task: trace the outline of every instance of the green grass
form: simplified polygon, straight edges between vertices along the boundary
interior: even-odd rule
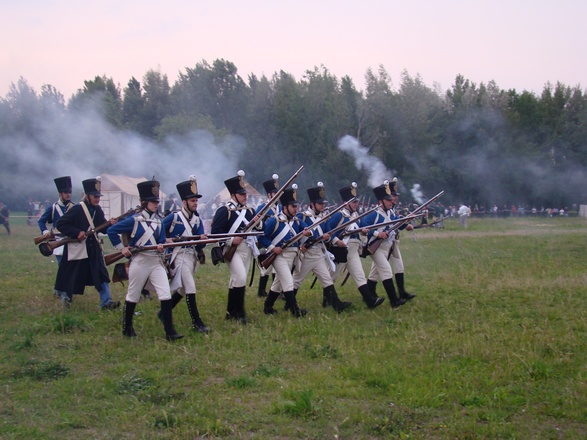
[[[269,317],[262,313],[263,300],[256,296],[256,283],[248,290],[246,304],[250,325],[242,326],[224,320],[228,273],[225,265],[207,264],[196,274],[199,312],[212,331],[209,336],[191,331],[188,312],[184,301],[174,310],[176,328],[187,336],[177,343],[168,343],[156,314],[160,303],[156,299],[139,302],[135,319],[136,341],[121,337],[121,312],[100,312],[98,294],[91,287],[65,312],[51,294],[57,264],[40,254],[32,241],[38,229],[14,222],[11,238],[0,229],[1,274],[0,311],[0,437],[28,439],[272,438],[579,439],[587,437],[587,222],[582,219],[470,219],[467,230],[459,229],[457,221],[447,220],[445,229],[402,233],[401,247],[406,267],[406,288],[418,296],[408,304],[392,311],[387,301],[373,312],[364,307],[352,280],[337,289],[341,298],[354,303],[343,315],[321,307],[321,288],[309,289],[312,278],[304,282],[297,300],[310,314],[297,320],[282,312]],[[124,300],[125,286],[112,285],[114,299]]]

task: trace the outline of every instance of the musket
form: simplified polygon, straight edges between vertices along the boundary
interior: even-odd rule
[[[393,232],[400,228],[404,224],[408,221],[416,217],[421,216],[420,212],[424,210],[428,205],[436,200],[444,194],[444,191],[442,191],[436,195],[401,219],[397,219],[399,220],[398,224],[392,227],[388,232]],[[375,240],[368,245],[369,252],[373,255],[379,247],[384,240],[380,238],[376,238]],[[381,223],[369,226],[368,229],[376,229],[383,226],[387,224],[394,224],[390,222]]]
[[[343,224],[332,229],[329,233],[333,234],[348,227],[350,224],[355,223],[374,211],[379,208],[380,205],[378,205],[370,209],[347,222]],[[360,231],[360,229],[355,230],[348,230],[344,231],[340,234],[339,234],[338,238],[342,238],[348,235],[354,234]]]
[[[34,244],[37,245],[41,244],[42,242],[49,241],[53,241],[58,238],[62,238],[64,236],[60,235],[56,235],[51,232],[49,236],[45,236],[45,235],[34,237]]]
[[[321,218],[317,221],[311,225],[307,226],[304,230],[300,232],[290,239],[288,240],[280,247],[284,249],[290,246],[296,242],[301,239],[305,231],[314,229],[321,224],[330,218],[334,214],[344,208],[352,199],[350,201],[342,205],[328,214]],[[277,256],[275,253],[269,252],[266,257],[260,264],[266,269],[271,265]]]
[[[342,204],[332,211],[325,215],[320,221],[322,224],[323,219],[327,219],[336,213],[342,210],[352,202],[356,200],[356,197],[354,197]],[[315,239],[309,238],[304,245],[306,248],[310,248],[314,244],[320,241],[324,240],[324,234],[323,234]],[[335,230],[337,231],[341,229],[338,227],[327,233],[330,234]],[[345,225],[348,225],[348,221]]]
[[[42,255],[47,256],[51,256],[54,250],[55,249],[69,243],[81,242],[76,238],[67,238],[67,239],[42,242],[39,245],[39,249]],[[111,223],[111,220],[104,223],[85,232],[86,239],[89,235],[94,234],[108,227]],[[134,213],[138,212],[143,209],[140,207],[136,207],[138,208],[131,209],[119,216],[114,219],[117,221],[119,221]]]
[[[417,229],[430,227],[434,226],[434,225],[442,222],[444,220],[437,220],[429,224],[422,224],[414,226],[413,230]]]
[[[217,242],[223,240],[217,237],[216,239],[198,240],[183,242],[168,243],[160,244],[164,248],[170,248],[182,246],[194,246],[200,244],[212,243]],[[106,265],[109,265],[118,261],[126,256],[120,251],[119,251],[104,255],[104,260]],[[145,251],[152,250],[156,250],[160,245],[148,245],[150,246],[140,246],[129,248],[131,256]]]
[[[245,228],[243,232],[248,232],[252,230],[264,217],[267,212],[276,204],[283,193],[287,188],[303,170],[304,166],[302,165],[274,195],[260,211],[255,215],[258,219],[254,222],[249,223]],[[232,259],[237,248],[237,245],[232,244],[223,254],[225,261],[230,262]]]
[[[207,234],[200,235],[182,236],[173,237],[172,240],[175,242],[197,240],[201,240],[203,235],[209,238],[224,238],[239,237],[256,236],[264,234],[262,231],[253,231],[255,232],[231,233]]]

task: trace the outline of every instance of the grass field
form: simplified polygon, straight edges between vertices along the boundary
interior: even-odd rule
[[[246,304],[250,325],[242,326],[224,320],[228,274],[226,266],[206,264],[197,274],[199,310],[212,333],[208,336],[191,332],[187,308],[182,301],[174,311],[176,328],[187,336],[175,344],[167,342],[157,317],[158,300],[141,301],[135,321],[136,341],[121,337],[121,311],[99,312],[97,293],[89,287],[66,312],[51,293],[57,264],[39,253],[32,239],[39,231],[15,220],[10,238],[0,226],[1,277],[0,308],[0,438],[79,439],[307,438],[514,439],[584,439],[587,435],[587,222],[580,218],[528,219],[470,220],[468,229],[460,230],[456,220],[448,220],[445,229],[402,233],[401,247],[406,267],[406,288],[418,296],[408,304],[392,311],[388,301],[372,312],[364,307],[352,280],[338,290],[341,299],[354,301],[352,308],[342,314],[321,307],[321,290],[308,279],[298,293],[298,302],[310,312],[305,318],[296,320],[284,312],[265,317],[255,286],[248,288]],[[113,297],[124,301],[125,287],[113,285]]]

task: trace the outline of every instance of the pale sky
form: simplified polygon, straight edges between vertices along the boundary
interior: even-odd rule
[[[339,78],[349,75],[359,89],[363,89],[365,71],[383,65],[397,88],[403,69],[413,76],[420,75],[428,86],[438,83],[443,91],[451,87],[458,73],[478,84],[494,80],[501,89],[529,90],[539,94],[547,82],[587,88],[587,58],[584,51],[587,47],[587,2],[576,0],[500,0],[486,1],[379,0],[345,1],[321,0],[272,1],[260,0],[164,0],[73,1],[65,0],[0,0],[0,97],[5,97],[11,83],[16,83],[22,75],[38,93],[44,83],[54,85],[67,99],[88,80],[100,74],[111,78],[123,88],[132,76],[140,81],[149,69],[159,70],[173,84],[179,73],[203,60],[225,59],[234,63],[245,82],[251,73],[261,76],[284,70],[300,81],[305,71],[322,65]]]

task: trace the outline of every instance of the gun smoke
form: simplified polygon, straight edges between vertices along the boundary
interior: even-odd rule
[[[161,182],[161,190],[168,195],[177,191],[175,185],[193,175],[197,176],[199,193],[204,196],[203,201],[209,200],[223,185],[223,180],[238,170],[237,159],[245,146],[244,140],[237,136],[226,136],[218,141],[209,131],[197,130],[185,135],[169,137],[159,144],[134,132],[114,129],[95,108],[81,114],[75,112],[47,114],[35,121],[34,134],[0,138],[0,150],[5,152],[5,159],[9,165],[4,172],[5,181],[11,182],[3,191],[17,194],[46,195],[52,199],[56,196],[53,178],[64,175],[71,175],[74,187],[73,199],[78,202],[82,181],[104,173],[134,177],[154,178]]]
[[[357,169],[367,171],[369,175],[368,182],[371,187],[376,187],[382,184],[386,180],[390,180],[395,174],[395,172],[388,170],[381,160],[369,154],[369,148],[362,146],[358,140],[350,135],[346,135],[339,140],[337,145],[340,150],[352,156],[354,160]]]

